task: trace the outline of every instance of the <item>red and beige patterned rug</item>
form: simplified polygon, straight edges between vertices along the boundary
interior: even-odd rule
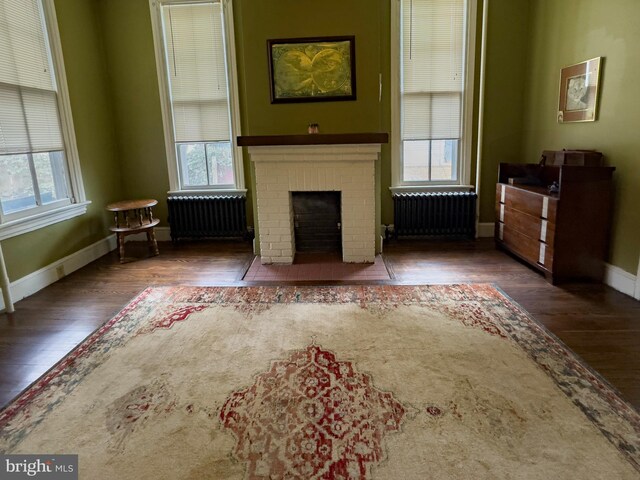
[[[0,451],[4,453],[79,453],[80,479],[326,479],[577,478],[628,479],[640,477],[640,416],[611,387],[517,305],[490,285],[410,286],[149,288],[0,413]]]

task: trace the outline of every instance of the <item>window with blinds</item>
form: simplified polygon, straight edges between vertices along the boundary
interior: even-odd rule
[[[401,175],[403,183],[455,183],[460,177],[459,155],[462,133],[464,94],[465,36],[465,0],[401,0],[401,143]]]
[[[71,186],[69,180],[69,166],[66,158],[63,132],[60,119],[59,94],[48,37],[43,6],[40,0],[0,0],[0,222],[30,215],[45,210],[71,203]]]
[[[234,175],[228,80],[225,45],[223,9],[220,2],[168,3],[162,5],[161,9],[164,50],[172,114],[173,130],[181,188],[216,187],[234,186],[235,182]]]

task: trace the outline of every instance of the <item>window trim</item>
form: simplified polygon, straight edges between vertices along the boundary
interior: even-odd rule
[[[91,202],[87,200],[83,182],[69,93],[62,49],[54,0],[40,0],[50,52],[50,59],[54,73],[54,79],[57,89],[57,103],[64,145],[64,150],[71,196],[70,203],[61,207],[57,205],[44,206],[34,209],[25,210],[23,214],[11,214],[3,215],[0,225],[0,240],[26,233],[87,213],[87,207]]]
[[[84,201],[60,207],[38,212],[27,217],[18,218],[7,222],[0,225],[0,241],[19,235],[37,230],[44,227],[85,214],[90,201]]]
[[[234,171],[235,189],[228,185],[201,187],[188,187],[180,184],[179,167],[177,158],[172,109],[168,79],[168,68],[164,52],[164,42],[162,28],[162,15],[161,6],[168,4],[188,4],[209,3],[213,0],[149,0],[155,55],[164,131],[166,154],[170,188],[168,194],[217,194],[246,193],[244,174],[243,155],[242,148],[237,146],[237,137],[241,132],[240,114],[238,88],[233,9],[232,0],[217,0],[223,8],[225,53],[226,57],[228,78],[231,138]]]
[[[29,207],[6,214],[2,213],[0,216],[3,225],[25,218],[29,218],[34,217],[41,213],[46,213],[51,210],[58,209],[72,204],[69,198],[63,198],[65,199],[56,200],[46,204],[35,205],[37,207]],[[28,213],[33,212],[35,213]]]
[[[465,48],[464,56],[465,70],[463,101],[462,133],[459,149],[459,177],[456,182],[448,181],[436,181],[410,182],[402,180],[402,145],[401,130],[402,126],[401,93],[401,0],[391,0],[391,120],[392,124],[391,145],[392,180],[390,189],[392,193],[428,191],[456,191],[473,189],[471,178],[473,123],[473,112],[476,32],[477,14],[477,0],[465,0],[466,9],[465,24],[466,37],[464,42]]]

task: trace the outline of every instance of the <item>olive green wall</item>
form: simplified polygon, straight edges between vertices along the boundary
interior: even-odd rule
[[[640,249],[640,139],[637,134],[640,123],[640,97],[637,93],[640,74],[640,59],[638,55],[640,4],[637,0],[537,0],[532,2],[530,30],[531,44],[528,62],[522,158],[534,162],[543,149],[579,148],[601,150],[606,156],[607,164],[615,166],[615,196],[610,263],[636,274]],[[596,122],[565,124],[557,124],[559,71],[562,67],[600,56],[605,57],[601,79],[599,114]]]
[[[242,133],[246,135],[305,133],[309,122],[319,123],[322,133],[388,131],[390,119],[388,90],[389,78],[389,6],[387,0],[324,1],[321,8],[310,0],[235,0],[234,6]],[[166,193],[169,188],[162,122],[148,0],[97,0],[103,26],[117,129],[119,155],[125,179],[125,193],[129,196],[158,198],[160,202],[157,211],[162,221],[166,221]],[[270,105],[266,40],[270,38],[339,35],[356,34],[357,84],[357,101]],[[245,182],[249,191],[249,223],[253,221],[252,213],[254,184],[252,166],[245,151]],[[384,73],[384,82],[387,86],[382,103],[378,102],[378,72]],[[387,159],[381,175],[391,178]]]
[[[96,0],[101,20],[105,47],[118,143],[118,152],[124,185],[124,195],[128,198],[156,198],[160,203],[153,210],[165,225],[167,217],[166,201],[169,184],[162,118],[149,6],[148,0]]]
[[[94,0],[55,0],[78,148],[87,198],[93,202],[85,215],[3,241],[2,244],[10,280],[14,281],[104,238],[109,234],[108,228],[110,218],[104,208],[107,203],[121,197],[120,167],[117,162],[115,146],[114,123],[111,112],[111,99],[108,93],[105,59],[96,7]]]
[[[349,0],[326,0],[319,4],[310,0],[239,0],[234,4],[236,9],[237,47],[242,59],[239,65],[239,72],[243,102],[243,133],[248,135],[305,133],[310,122],[319,123],[321,133],[374,132],[381,129],[381,106],[378,100],[378,75],[381,71],[380,60],[381,28],[387,29],[388,16],[382,20],[384,0]],[[322,36],[356,35],[357,101],[326,102],[274,105],[270,104],[266,39]],[[384,70],[389,71],[387,60]]]
[[[483,134],[480,193],[480,222],[493,222],[495,206],[495,185],[497,181],[498,166],[500,162],[520,162],[522,139],[522,120],[524,104],[528,41],[528,21],[530,0],[490,0],[488,15],[487,31]]]
[[[281,0],[277,2],[262,0],[237,0],[234,4],[235,30],[242,123],[242,133],[246,135],[305,134],[309,123],[318,123],[321,133],[341,133],[390,131],[389,73],[390,69],[389,46],[389,27],[390,6],[388,0],[352,0],[348,2],[341,0],[325,0],[319,9],[317,3],[310,0]],[[331,36],[356,35],[356,61],[357,101],[349,101],[285,104],[271,104],[270,100],[267,39]],[[385,145],[382,155],[381,168],[377,170],[377,187],[384,200],[382,214],[379,210],[376,215],[377,222],[392,223],[391,197],[388,188],[390,181],[390,149]],[[252,180],[246,184],[254,192],[253,165],[244,165]],[[383,74],[383,98],[379,102],[379,74]]]
[[[481,222],[494,220],[494,186],[500,161],[536,161],[543,148],[598,148],[607,154],[609,163],[616,166],[616,204],[611,262],[635,274],[640,248],[640,170],[634,156],[639,146],[633,131],[639,120],[638,99],[623,92],[634,91],[633,79],[640,75],[635,48],[640,35],[631,22],[640,12],[640,4],[633,0],[562,0],[491,0],[489,7],[481,184]],[[93,202],[87,215],[2,242],[12,281],[107,236],[110,218],[102,210],[107,202],[126,197],[158,197],[158,217],[166,221],[166,195],[169,185],[148,0],[56,0],[72,105],[87,196]],[[389,63],[390,3],[386,0],[327,0],[321,4],[307,0],[234,0],[242,124],[242,134],[304,133],[308,122],[320,123],[321,132],[390,131]],[[271,38],[356,34],[358,101],[270,105],[266,40]],[[599,120],[591,124],[558,125],[555,120],[559,67],[599,55],[606,56]],[[385,145],[377,180],[382,202],[378,217],[382,223],[393,223],[391,198],[388,189],[391,179],[389,147]],[[251,210],[254,179],[252,166],[245,155],[245,174]],[[383,73],[383,99],[378,103],[378,74]]]
[[[347,3],[337,0],[324,1],[321,8],[310,0],[281,0],[276,3],[264,0],[234,0],[235,26],[243,134],[304,133],[308,122],[320,123],[321,132],[391,131],[390,83],[390,1],[353,0]],[[107,66],[108,84],[102,83],[102,98],[111,103],[113,118],[107,108],[101,119],[110,119],[116,134],[117,163],[114,167],[112,135],[110,147],[101,153],[110,159],[101,162],[95,171],[99,179],[105,170],[112,172],[120,171],[121,187],[112,198],[151,197],[161,200],[156,213],[165,223],[167,214],[164,200],[169,186],[148,0],[90,0],[78,2],[64,1],[60,2],[60,23],[93,33],[92,41],[75,41],[74,61],[91,47],[100,51],[92,60],[101,64],[98,71],[104,74],[104,62]],[[335,35],[356,34],[357,84],[358,101],[271,105],[269,99],[266,39],[274,38]],[[528,12],[526,0],[493,0],[491,9],[489,47],[492,54],[488,64],[485,140],[485,165],[483,179],[491,188],[484,189],[482,205],[485,218],[491,218],[493,206],[492,188],[498,160],[519,150],[520,123],[514,119],[522,101],[523,51],[524,40],[518,34]],[[391,182],[390,148],[384,145],[376,182],[382,202],[376,218],[383,223],[393,223],[392,201],[388,188]],[[245,174],[249,200],[249,224],[253,223],[252,213],[254,182],[253,167],[245,154]],[[499,72],[514,59],[517,65],[511,77],[506,77]],[[383,100],[378,102],[378,76],[383,73]],[[79,69],[92,64],[78,61]],[[73,89],[84,90],[83,84],[77,84]],[[90,16],[90,20],[81,21],[81,15]],[[94,209],[106,203],[95,201]],[[89,98],[85,105],[90,105],[95,101]],[[91,122],[82,125],[89,130]]]
[[[390,2],[386,0],[327,0],[320,5],[310,0],[234,0],[235,29],[242,129],[244,135],[305,133],[309,122],[319,123],[322,133],[391,131],[390,83]],[[126,193],[130,196],[149,196],[160,199],[166,198],[168,181],[148,0],[97,0],[101,12],[116,115],[120,157],[126,177]],[[352,34],[356,36],[357,101],[271,105],[269,95],[266,39],[336,35]],[[378,219],[383,223],[393,223],[392,201],[388,188],[391,182],[390,148],[385,144],[377,180],[382,201]],[[252,223],[254,179],[253,168],[245,152],[245,182],[249,191],[249,222]],[[496,15],[495,21],[499,28],[516,29],[508,15]],[[509,43],[505,46],[498,41],[498,48],[520,57],[519,46]],[[381,72],[383,77],[383,100],[378,102],[378,76]],[[520,85],[507,83],[501,89],[522,91]],[[157,210],[162,221],[167,218],[163,201]],[[512,11],[509,0],[495,0]],[[503,104],[510,104],[510,95],[501,97]],[[505,125],[514,125],[507,118]]]

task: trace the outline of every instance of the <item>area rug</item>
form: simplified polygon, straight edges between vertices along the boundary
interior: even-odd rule
[[[149,288],[0,413],[0,452],[78,454],[80,478],[101,479],[533,479],[639,479],[640,453],[640,417],[611,387],[517,305],[490,285],[411,286]]]

